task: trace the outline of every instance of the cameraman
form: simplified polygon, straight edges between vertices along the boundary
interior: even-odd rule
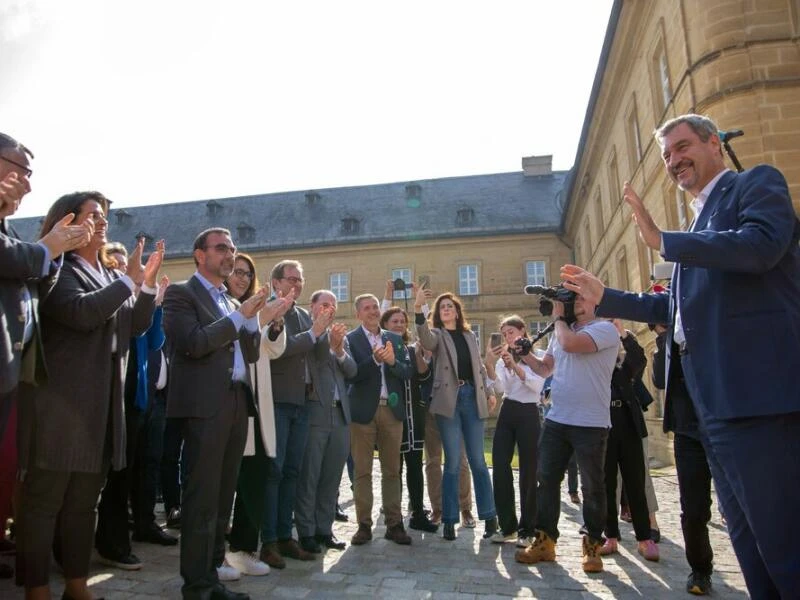
[[[516,561],[528,564],[555,560],[555,546],[559,534],[557,526],[560,514],[560,485],[572,453],[576,454],[584,491],[583,515],[588,533],[583,540],[583,568],[585,572],[600,572],[603,567],[599,552],[606,519],[606,496],[604,474],[604,464],[610,420],[611,379],[620,343],[618,332],[610,321],[595,318],[595,305],[577,294],[574,303],[566,305],[570,318],[565,318],[565,304],[553,299],[554,334],[543,360],[524,350],[527,344],[522,344],[523,361],[542,377],[553,375],[551,397],[552,407],[545,420],[539,451],[539,471],[538,475],[536,537],[531,545],[515,554]]]

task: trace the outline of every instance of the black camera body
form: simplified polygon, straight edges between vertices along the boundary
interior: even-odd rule
[[[548,287],[535,285],[529,285],[524,288],[525,295],[536,295],[540,296],[539,305],[539,311],[544,316],[548,316],[552,315],[553,307],[553,299],[564,304],[565,312],[564,317],[569,324],[575,321],[574,304],[577,294],[574,292],[565,288],[562,283],[557,285]]]

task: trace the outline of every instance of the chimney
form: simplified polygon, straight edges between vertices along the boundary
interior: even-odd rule
[[[552,155],[544,155],[540,156],[536,156],[522,157],[522,166],[523,172],[526,177],[532,176],[547,175],[552,174]]]

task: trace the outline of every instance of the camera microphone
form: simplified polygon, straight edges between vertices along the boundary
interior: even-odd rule
[[[548,288],[542,286],[536,285],[526,285],[524,288],[524,293],[527,295],[541,295],[545,293]]]
[[[737,137],[743,136],[744,134],[743,130],[739,129],[733,129],[735,130],[722,131],[718,131],[718,135],[721,141],[721,142],[725,143]]]

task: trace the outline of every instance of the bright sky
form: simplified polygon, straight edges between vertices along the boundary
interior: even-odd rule
[[[27,196],[16,216],[42,215],[59,195],[76,190],[97,189],[116,202],[115,207],[521,170],[521,156],[552,154],[555,169],[571,168],[613,0],[536,1],[532,0],[317,1],[225,0],[0,0],[0,128],[34,150],[32,193]]]

